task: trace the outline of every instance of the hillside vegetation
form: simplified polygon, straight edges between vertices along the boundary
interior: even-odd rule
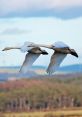
[[[0,84],[0,111],[26,111],[37,110],[41,110],[46,109],[44,110],[59,108],[76,107],[81,107],[82,105],[82,77],[78,77],[78,78],[63,79],[55,78],[43,78],[25,79],[17,80],[13,81],[9,81],[1,83]]]

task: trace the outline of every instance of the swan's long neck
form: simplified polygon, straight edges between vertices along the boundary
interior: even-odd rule
[[[35,46],[39,47],[43,47],[47,48],[52,49],[52,46],[51,45],[39,44],[33,44],[35,45],[31,45],[31,47],[37,47]]]
[[[13,49],[20,49],[20,47],[7,47],[5,48],[1,51],[5,51]]]

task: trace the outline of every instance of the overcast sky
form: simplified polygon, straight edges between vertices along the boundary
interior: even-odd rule
[[[51,16],[61,18],[63,19],[74,18],[82,16],[82,0],[0,0],[0,17],[39,17],[37,16],[41,17],[44,16],[42,17],[46,16],[49,17]]]
[[[45,44],[43,43],[50,44],[51,44],[57,41],[62,41],[69,45],[70,47],[75,49],[78,53],[79,54],[79,58],[78,59],[69,55],[67,57],[63,62],[62,65],[74,64],[78,64],[82,63],[82,0],[10,0],[0,0],[0,50],[4,48],[6,46],[20,46],[26,41],[31,41],[36,43],[40,43]],[[12,50],[14,51],[2,52],[1,50],[0,55],[0,65],[2,66],[21,65],[24,59],[25,55],[25,54],[17,50],[16,51]],[[53,52],[52,50],[46,50],[50,52],[49,56],[40,56],[38,60],[34,63],[37,65],[45,65],[47,66],[50,60],[50,57]]]

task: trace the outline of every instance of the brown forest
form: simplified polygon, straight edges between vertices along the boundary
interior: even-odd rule
[[[9,81],[0,83],[0,111],[26,111],[37,110],[41,110],[46,109],[44,110],[60,108],[77,107],[81,107],[82,105],[82,77],[78,77],[78,78],[62,79],[54,78],[43,78],[25,79],[17,80],[13,81]]]

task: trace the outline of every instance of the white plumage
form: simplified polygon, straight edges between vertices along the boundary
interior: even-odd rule
[[[45,50],[43,50],[39,47],[29,47],[33,44],[34,46],[34,43],[30,42],[25,42],[23,46],[19,47],[7,47],[2,50],[5,51],[13,49],[20,49],[21,52],[28,52],[26,55],[25,59],[20,70],[21,73],[26,73],[32,65],[41,54],[45,55],[48,54]]]
[[[53,44],[51,45],[54,46],[55,48],[59,48],[70,47],[68,45],[63,42],[59,41],[57,42],[56,42]]]
[[[62,61],[63,61],[67,54],[70,54],[76,57],[78,57],[78,55],[75,51],[74,49],[70,49],[70,47],[66,44],[64,42],[58,41],[59,42],[55,42],[55,43],[51,45],[37,44],[36,43],[36,46],[50,48],[48,49],[53,49],[54,51],[53,55],[51,57],[50,62],[47,69],[47,73],[51,74],[55,72],[58,68]],[[33,45],[31,46],[32,48],[33,46]],[[35,45],[34,45],[34,46],[35,46]]]
[[[61,63],[63,61],[67,54],[54,53],[51,57],[49,65],[47,69],[47,73],[51,74],[55,72],[57,70]]]
[[[26,73],[28,70],[36,60],[40,55],[41,54],[37,54],[27,53],[25,57],[25,59],[21,67],[20,72],[22,73]]]
[[[24,42],[24,44],[25,45],[21,46],[20,50],[22,51],[20,52],[24,52],[23,53],[28,51],[29,50],[33,48],[34,47],[28,47],[33,44],[35,43],[29,42]]]

